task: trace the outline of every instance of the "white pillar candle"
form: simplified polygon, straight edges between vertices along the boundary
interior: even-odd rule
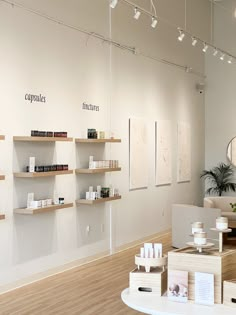
[[[207,235],[206,232],[197,232],[199,233],[194,233],[194,244],[199,245],[206,245],[206,239]]]
[[[216,218],[216,229],[220,230],[224,230],[228,229],[228,218],[226,217],[220,217]]]
[[[196,222],[192,223],[192,234],[196,233],[197,232],[203,232],[203,223],[201,222]]]

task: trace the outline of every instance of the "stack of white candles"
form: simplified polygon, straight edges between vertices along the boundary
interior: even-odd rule
[[[162,256],[162,244],[160,243],[144,243],[144,247],[141,247],[140,250],[140,257],[143,258],[161,258]]]

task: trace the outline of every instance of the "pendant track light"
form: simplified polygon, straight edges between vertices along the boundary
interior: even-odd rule
[[[208,47],[209,46],[205,43],[204,42],[204,46],[202,50],[204,53],[207,51]]]
[[[192,46],[195,46],[197,43],[197,39],[194,37],[192,37]]]
[[[222,62],[225,58],[230,65],[236,61],[236,57],[225,51],[212,45],[212,43],[208,43],[188,32],[186,28],[186,21],[185,23],[185,27],[183,30],[180,26],[177,29],[179,33],[178,37],[178,41],[182,42],[184,39],[186,37],[191,39],[191,45],[194,47],[199,43],[203,45],[202,52],[206,53],[209,47],[211,52],[214,57],[219,55],[220,56],[220,60],[222,60]],[[133,18],[137,20],[140,18],[141,14],[147,15],[147,16],[151,17],[151,26],[153,29],[156,28],[158,21],[158,17],[157,15],[155,6],[153,4],[153,0],[151,0],[152,7],[151,11],[151,12],[146,11],[146,10],[139,6],[126,0],[122,0],[122,2],[124,2],[128,4],[133,8],[134,12]],[[119,2],[119,0],[109,0],[110,7],[114,9],[117,5]],[[186,72],[189,72],[187,68]],[[153,13],[152,11],[153,9],[154,11]]]
[[[154,17],[152,17],[152,21],[151,26],[153,28],[155,28],[157,24],[157,19]]]
[[[134,9],[134,19],[138,20],[141,14],[141,13],[136,6]]]
[[[230,56],[227,62],[230,64],[232,64],[232,57]]]
[[[110,0],[110,7],[114,9],[116,6],[118,2],[118,0]]]
[[[215,47],[213,54],[213,56],[216,56],[218,53],[218,51]]]
[[[222,60],[223,61],[225,57],[225,54],[223,52],[220,58],[220,60]]]
[[[179,30],[179,33],[178,40],[182,42],[185,36],[185,33],[181,30]]]

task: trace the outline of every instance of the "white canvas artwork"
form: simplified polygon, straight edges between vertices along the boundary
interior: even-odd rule
[[[129,123],[130,123],[129,127],[130,135],[129,133],[130,139],[130,189],[135,189],[146,188],[148,185],[148,157],[147,134],[147,128],[145,120],[141,118],[132,118]]]
[[[191,179],[191,135],[190,126],[188,123],[182,122],[178,122],[178,143],[177,170],[177,181],[179,182],[183,182],[190,181]]]
[[[155,165],[156,163],[155,172],[155,184],[158,185],[164,185],[171,184],[172,180],[172,166],[171,159],[172,161],[171,142],[171,121],[167,120],[161,120],[156,122],[156,129],[155,127],[156,133],[156,156]]]

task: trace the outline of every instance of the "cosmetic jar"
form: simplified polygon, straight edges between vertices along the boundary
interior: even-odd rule
[[[60,197],[59,198],[59,204],[64,204],[64,198]]]
[[[220,217],[216,218],[216,229],[220,230],[224,230],[228,229],[228,218],[226,217]]]
[[[197,232],[202,232],[203,230],[203,226],[204,226],[202,222],[193,222],[192,225],[192,234],[193,234]]]
[[[206,240],[207,236],[206,232],[196,232],[198,233],[194,233],[194,244],[199,245],[206,245]]]

